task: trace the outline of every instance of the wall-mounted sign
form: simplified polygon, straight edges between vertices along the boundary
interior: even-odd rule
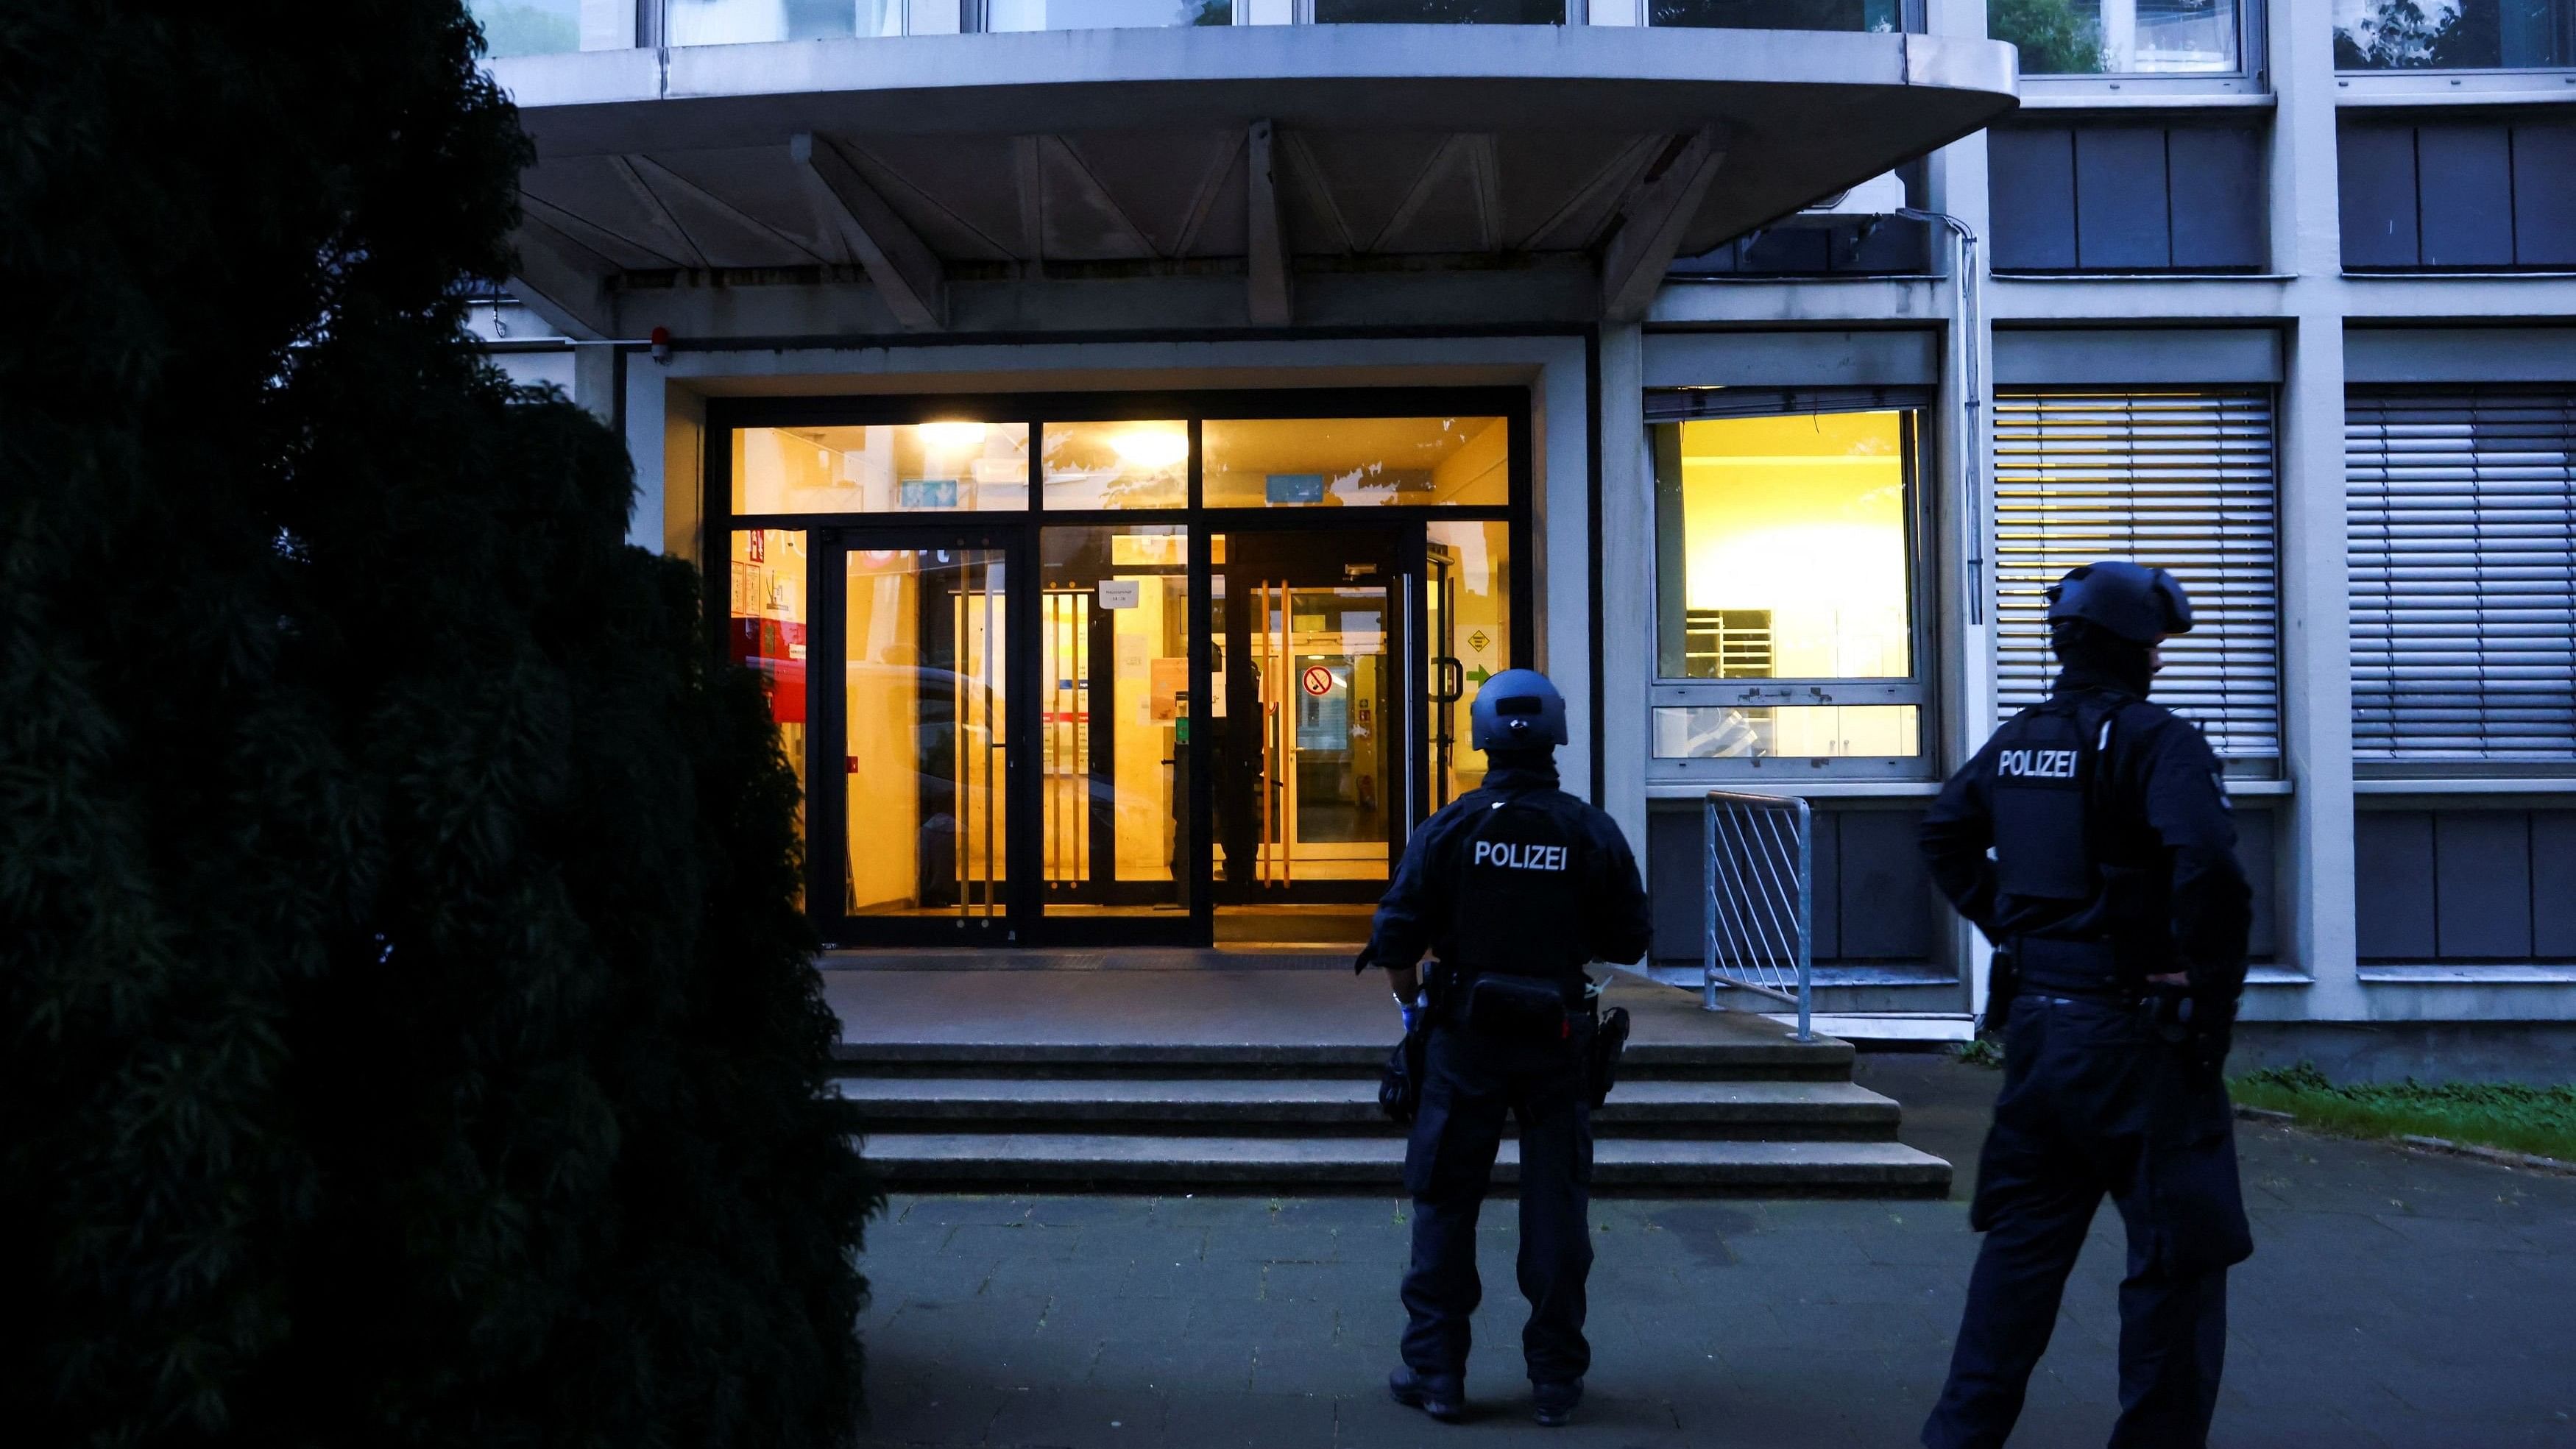
[[[902,479],[898,485],[898,506],[903,509],[948,510],[958,508],[959,479]]]
[[[1320,697],[1329,693],[1334,683],[1334,678],[1329,669],[1321,665],[1313,665],[1303,671],[1302,684],[1305,692],[1310,695]]]
[[[1123,610],[1139,607],[1141,595],[1141,579],[1106,579],[1097,584],[1096,593],[1099,607],[1110,610]]]

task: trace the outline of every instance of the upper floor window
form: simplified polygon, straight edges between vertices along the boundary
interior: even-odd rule
[[[1990,186],[1994,268],[2007,273],[2258,271],[2267,258],[2262,132],[2222,121],[2149,124],[2110,122],[1998,127],[1990,133]]]
[[[2144,75],[2183,76],[2233,75],[2244,71],[2244,24],[2240,0],[1997,0],[1988,11],[1988,34],[2018,46],[2022,73],[2029,76]]]
[[[1919,32],[1923,30],[1923,0],[1649,0],[1648,20],[1651,25],[1697,28],[1808,30],[1872,33]]]
[[[466,10],[484,33],[488,55],[494,58],[572,52],[582,49],[581,0],[467,0]]]
[[[2576,126],[2544,113],[2525,117],[2481,115],[2471,120],[2347,118],[2339,129],[2339,198],[2343,265],[2347,271],[2448,270],[2565,270],[2576,267],[2576,196],[2567,179],[2576,173]]]
[[[2334,7],[2336,69],[2345,71],[2546,69],[2576,66],[2576,0],[2336,0]]]

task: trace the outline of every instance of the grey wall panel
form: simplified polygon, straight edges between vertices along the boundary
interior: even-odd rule
[[[2345,379],[2352,384],[2432,384],[2494,382],[2576,382],[2576,328],[2354,328],[2345,333]]]
[[[2156,270],[2173,265],[2164,129],[2160,128],[2086,127],[2075,132],[2074,145],[2078,263],[2083,269]]]
[[[2509,131],[2500,124],[2479,125],[2423,125],[2416,130],[2422,264],[2445,267],[2513,264],[2513,190]]]
[[[2007,128],[1989,132],[1990,226],[1993,237],[1992,266],[1998,270],[2046,271],[2073,270],[2078,264],[2075,229],[2074,132],[2063,128]]]
[[[2414,133],[2411,126],[2356,123],[2341,128],[2338,145],[2342,257],[2345,267],[2415,266],[2419,261]]]
[[[1992,334],[1994,381],[2007,385],[2116,385],[2169,384],[2193,386],[2278,383],[2282,377],[2281,334],[2269,328],[2079,329],[1998,329]]]
[[[1676,959],[1698,960],[1703,954],[1706,916],[1703,896],[1701,823],[1697,810],[1654,810],[1648,814],[1645,870],[1652,908],[1653,932],[1652,957],[1659,960]]]
[[[2522,266],[2576,266],[2576,125],[2518,125],[2513,132],[2515,259]]]
[[[1758,386],[1777,387],[1937,385],[1939,373],[1939,334],[1930,330],[1836,331],[1792,332],[1652,332],[1643,338],[1645,382],[1648,387]]]
[[[2251,924],[2248,947],[2249,957],[2260,962],[2277,957],[2277,812],[2267,808],[2239,808],[2234,812],[2238,835],[2237,853],[2251,888]]]
[[[2433,840],[2432,817],[2428,812],[2358,812],[2355,823],[2355,879],[2358,955],[2365,960],[2428,962],[2435,957]]]
[[[2530,841],[2528,813],[2517,811],[2456,810],[2434,815],[2434,844],[2437,902],[2437,955],[2441,958],[2529,958],[2532,947]]]
[[[1841,937],[1836,959],[1851,961],[1923,961],[1936,957],[1935,894],[1917,842],[1923,811],[1908,809],[1854,809],[1833,812],[1839,819]]]
[[[2541,959],[2576,959],[2576,810],[2540,810],[2531,813],[2531,849],[2533,954]]]
[[[2168,160],[2171,191],[2172,265],[2178,269],[2259,268],[2267,265],[2265,167],[2262,133],[2244,128],[2176,127],[2168,133]]]
[[[1812,815],[1812,870],[1815,884],[1812,906],[1813,960],[1835,959],[1843,955],[1842,904],[1845,894],[1841,850],[1843,813],[1815,810]]]

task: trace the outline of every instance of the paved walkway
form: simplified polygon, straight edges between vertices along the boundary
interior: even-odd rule
[[[1488,1287],[1469,1387],[1483,1417],[1452,1430],[1388,1403],[1381,1387],[1402,1321],[1394,1289],[1406,1249],[1405,1204],[1385,1199],[903,1197],[870,1232],[869,1445],[1014,1446],[1346,1446],[1541,1443],[1562,1447],[1910,1445],[1944,1370],[1975,1237],[1964,1226],[1981,1114],[1996,1077],[1937,1057],[1865,1058],[1861,1080],[1905,1102],[1908,1141],[1960,1163],[1958,1191],[1948,1203],[1611,1201],[1597,1207],[1591,1396],[1573,1428],[1551,1433],[1529,1423],[1518,1360],[1511,1204],[1489,1207],[1483,1260]],[[2233,1341],[2216,1443],[2238,1447],[2576,1445],[2576,1182],[2243,1123],[2241,1142],[2259,1254],[2234,1276]],[[2044,1448],[2101,1444],[2113,1414],[2118,1224],[2107,1207],[2077,1273],[2015,1444]]]

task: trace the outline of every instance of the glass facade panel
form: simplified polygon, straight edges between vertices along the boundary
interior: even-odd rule
[[[689,46],[871,36],[897,36],[905,33],[905,0],[662,0],[664,35],[671,46]]]
[[[2531,69],[2576,67],[2576,0],[2337,0],[2333,8],[2335,63],[2339,70],[2358,71],[2414,69]]]
[[[1913,674],[1907,505],[1912,416],[1903,410],[1704,420],[1652,425],[1658,495],[1658,676],[1670,679],[1891,679]]]
[[[984,19],[983,29],[990,32],[1226,25],[1232,23],[1231,0],[966,0],[968,7],[981,7]]]
[[[580,51],[581,47],[581,0],[468,0],[467,11],[484,32],[488,56],[495,58]]]
[[[807,751],[808,539],[803,530],[749,529],[730,533],[727,656],[762,675],[773,718],[779,726],[784,753],[799,781],[798,833],[803,838]]]
[[[1497,522],[1435,522],[1427,525],[1425,641],[1430,698],[1429,743],[1433,810],[1481,784],[1486,772],[1485,755],[1471,748],[1470,712],[1476,693],[1487,678],[1513,666],[1511,647],[1509,525]]]
[[[891,513],[1024,510],[1028,505],[1028,424],[938,421],[929,423],[737,429],[733,434],[731,498],[736,514],[799,513]]]
[[[1557,25],[1565,22],[1565,0],[1313,0],[1313,18],[1318,23],[1491,24]]]
[[[1416,418],[1209,420],[1202,424],[1204,502],[1211,507],[1306,507],[1424,505],[1500,506],[1509,500],[1510,449],[1507,420],[1497,417]]]
[[[1652,710],[1653,755],[1659,759],[1850,758],[1906,759],[1920,753],[1919,709],[1910,705],[1812,706],[1658,706]]]
[[[2239,0],[1999,0],[1989,11],[1988,34],[2018,46],[2023,75],[2159,74],[2176,75],[2228,75],[2243,71]]]
[[[1001,551],[964,549],[854,549],[845,556],[846,913],[856,915],[995,917],[1006,911],[1007,849],[1005,766],[1009,746],[1007,584]]]
[[[1893,32],[1905,29],[1902,0],[1649,0],[1649,24],[1695,28],[1811,30],[1854,32]]]
[[[1179,420],[1043,423],[1041,433],[1043,507],[1052,510],[1181,508],[1187,503],[1188,427]]]
[[[1191,725],[1189,534],[1180,524],[1107,528],[1047,528],[1043,532],[1040,740],[1045,908],[1050,914],[1133,914],[1186,909],[1189,862],[1187,754]]]

